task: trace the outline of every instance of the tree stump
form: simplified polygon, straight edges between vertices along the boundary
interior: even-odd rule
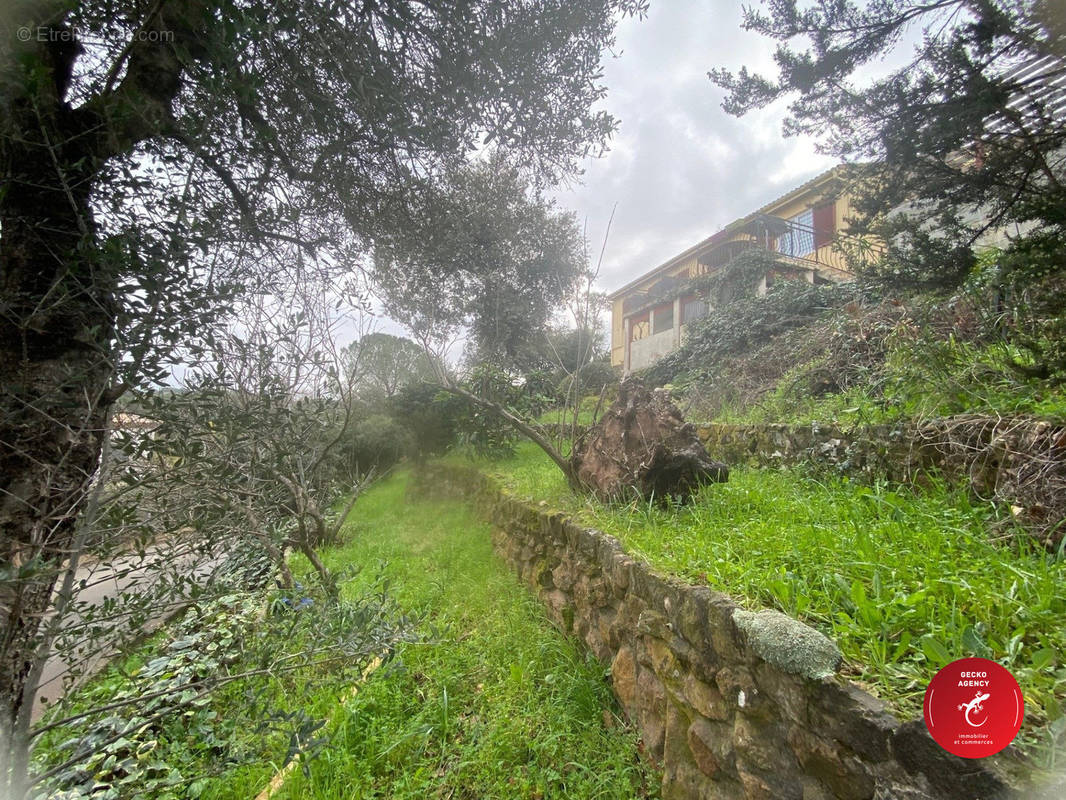
[[[600,421],[576,444],[571,461],[574,473],[579,481],[600,499],[607,500],[636,496],[661,502],[673,500],[685,503],[704,483],[728,481],[728,466],[710,458],[698,437],[695,427],[685,421],[664,390],[650,391],[636,378],[629,378],[621,384],[617,401],[611,406]]]

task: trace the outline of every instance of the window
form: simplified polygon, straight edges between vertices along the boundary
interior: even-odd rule
[[[686,300],[683,304],[681,319],[682,324],[686,324],[707,314],[709,310],[708,304],[699,298]]]
[[[832,242],[835,232],[835,224],[836,216],[835,201],[830,201],[821,205],[814,207],[812,216],[815,240],[813,249],[818,250]]]
[[[797,257],[807,255],[815,251],[813,210],[809,209],[788,220],[789,230],[777,237],[777,252],[785,255]]]
[[[653,334],[658,334],[667,331],[672,330],[674,322],[673,317],[673,304],[669,304],[663,306],[657,307],[654,312],[654,317]]]

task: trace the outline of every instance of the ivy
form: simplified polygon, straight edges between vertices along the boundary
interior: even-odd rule
[[[682,346],[659,360],[644,373],[644,379],[659,386],[683,375],[697,377],[711,369],[724,358],[742,353],[772,337],[803,326],[852,299],[861,291],[853,285],[814,285],[798,281],[784,281],[772,287],[764,296],[741,296],[716,306],[705,316],[689,324]],[[743,280],[755,272],[752,261],[737,267],[737,275]]]
[[[695,277],[690,283],[691,289],[708,299],[715,306],[729,302],[735,298],[755,296],[757,288],[764,277],[776,270],[785,272],[791,268],[773,252],[759,248],[753,248],[742,253],[716,271]]]
[[[176,624],[163,644],[148,649],[145,662],[124,676],[120,668],[54,711],[52,717],[69,713],[71,720],[47,731],[35,755],[36,771],[41,778],[35,798],[114,800],[199,798],[214,775],[237,764],[261,762],[264,743],[286,741],[285,764],[299,755],[303,764],[318,753],[326,741],[316,735],[324,722],[299,709],[287,709],[270,686],[290,672],[330,664],[330,681],[345,682],[372,657],[388,651],[397,640],[407,638],[410,625],[382,591],[358,600],[330,603],[320,590],[297,585],[294,591],[238,592],[195,606]],[[78,718],[77,703],[110,707],[112,712]],[[222,690],[232,682],[237,695]]]

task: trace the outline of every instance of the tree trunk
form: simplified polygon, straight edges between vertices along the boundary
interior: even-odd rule
[[[0,583],[0,725],[12,738],[0,744],[0,782],[24,773],[29,716],[35,687],[26,686],[42,620],[48,611],[55,582],[70,552],[76,518],[98,466],[111,398],[108,392],[114,372],[110,351],[115,329],[115,280],[113,267],[92,255],[94,227],[89,203],[94,160],[82,150],[68,106],[59,101],[66,79],[60,53],[51,53],[56,85],[43,78],[10,104],[0,144],[0,399],[0,565],[10,570]]]
[[[567,459],[552,445],[548,436],[538,425],[522,419],[509,411],[505,407],[449,382],[441,385],[443,389],[466,399],[476,405],[495,414],[513,427],[543,450],[562,472],[572,490],[578,493],[586,492],[586,488],[578,477],[571,461]]]

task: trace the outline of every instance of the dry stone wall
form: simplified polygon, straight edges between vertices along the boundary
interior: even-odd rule
[[[435,465],[423,470],[412,485],[415,491],[467,498],[492,519],[495,549],[539,595],[556,625],[579,639],[610,671],[613,689],[630,720],[640,729],[645,755],[663,768],[663,800],[710,798],[757,800],[932,800],[986,800],[1017,796],[1005,777],[1014,757],[975,761],[950,756],[933,742],[921,721],[900,722],[880,701],[836,675],[842,658],[836,645],[818,631],[773,610],[746,611],[725,594],[660,575],[642,561],[627,554],[617,539],[510,496],[493,480],[469,468]]]
[[[711,423],[698,426],[698,435],[713,455],[731,465],[750,464],[761,466],[783,466],[807,463],[819,465],[857,476],[882,477],[901,482],[911,479],[924,463],[926,468],[936,466],[939,461],[934,453],[922,456],[910,429],[886,425],[870,426],[857,431],[846,432],[837,427],[815,423],[806,425],[770,424],[742,425]]]

